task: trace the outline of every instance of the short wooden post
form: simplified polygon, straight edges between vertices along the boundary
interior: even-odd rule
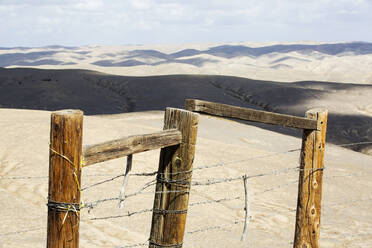
[[[154,248],[163,247],[182,247],[186,220],[189,197],[190,185],[191,180],[197,133],[198,121],[198,114],[183,110],[177,109],[167,108],[165,113],[164,124],[164,130],[175,128],[179,129],[182,134],[182,144],[166,147],[161,150],[156,189],[153,212],[152,223],[149,246]]]
[[[79,242],[80,195],[81,175],[82,136],[83,112],[79,110],[63,110],[52,113],[51,118],[50,143],[49,170],[48,208],[47,241],[47,248],[79,248]]]
[[[312,119],[317,120],[317,130],[304,130],[303,135],[299,181],[298,199],[296,216],[296,220],[294,244],[294,248],[319,248],[320,223],[322,190],[322,180],[324,164],[325,139],[326,135],[327,121],[328,112],[325,110],[314,109],[306,112],[306,117]]]

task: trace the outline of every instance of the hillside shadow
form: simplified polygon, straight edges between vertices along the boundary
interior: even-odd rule
[[[254,80],[243,78],[223,76],[183,75],[175,75],[144,77],[130,77],[116,76],[81,70],[49,70],[23,69],[0,69],[0,107],[8,108],[44,110],[52,111],[69,108],[83,110],[86,115],[116,114],[130,112],[157,110],[163,110],[167,107],[184,108],[184,102],[185,98],[191,98],[223,103],[243,107],[294,115],[302,117],[307,110],[316,107],[308,103],[308,99],[325,98],[329,92],[342,91],[347,94],[348,90],[358,87],[366,94],[372,91],[372,86],[364,85],[313,82],[283,83]],[[372,141],[372,117],[362,115],[336,114],[329,112],[329,119],[327,141],[335,144],[365,141]],[[301,131],[263,124],[249,123],[251,125],[291,136],[301,137]],[[362,149],[362,146],[356,146],[352,149]]]

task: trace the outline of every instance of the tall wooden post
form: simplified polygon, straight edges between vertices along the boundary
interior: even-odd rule
[[[80,195],[81,175],[82,136],[83,112],[79,110],[63,110],[52,113],[51,118],[50,143],[49,170],[48,208],[47,241],[47,248],[79,248],[79,242]]]
[[[322,190],[322,180],[324,164],[325,139],[326,135],[327,121],[328,112],[325,110],[314,109],[306,112],[306,117],[312,119],[317,120],[318,126],[317,130],[304,130],[303,135],[299,181],[298,200],[297,207],[295,233],[294,244],[294,248],[319,248],[320,223]]]
[[[157,248],[158,247],[182,247],[189,198],[190,184],[191,180],[197,133],[198,121],[198,114],[183,110],[177,109],[167,108],[165,113],[164,124],[164,130],[176,128],[182,132],[182,143],[178,145],[168,147],[161,149],[156,189],[157,193],[155,195],[151,231],[149,243],[149,247]]]

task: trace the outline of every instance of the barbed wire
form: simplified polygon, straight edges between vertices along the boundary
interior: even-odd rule
[[[230,229],[226,229],[229,227],[243,223],[245,222],[236,220],[234,222],[230,223],[212,226],[210,226],[203,228],[198,229],[186,232],[185,234],[192,235],[197,233],[209,231],[214,230],[221,230],[229,232],[233,231]],[[117,247],[120,248],[127,248],[138,247],[147,246],[149,241],[149,239],[144,242],[139,243],[131,245],[121,246]]]
[[[84,208],[88,208],[89,209],[88,211],[96,207],[100,204],[104,202],[111,201],[119,200],[119,197],[112,197],[110,198],[100,199],[92,202],[88,202],[84,204]],[[151,180],[153,181],[148,182],[139,190],[138,191],[131,194],[127,194],[125,197],[125,198],[129,198],[137,195],[142,193],[147,188],[156,184],[156,180]]]
[[[96,220],[113,219],[125,217],[130,217],[130,216],[144,213],[151,212],[154,210],[152,209],[142,209],[142,210],[130,212],[129,210],[126,214],[109,216],[100,217],[96,217],[89,219],[92,220]],[[242,198],[240,197],[236,197],[232,198],[225,198],[212,200],[195,202],[189,204],[190,207],[201,205],[217,203],[218,203],[237,200]]]
[[[18,180],[37,179],[47,179],[50,177],[46,176],[25,176],[15,175],[12,175],[8,176],[0,176],[0,180]],[[124,174],[87,174],[89,175],[84,175],[84,177],[98,177],[113,176],[114,179],[116,179],[124,176]],[[157,174],[157,172],[147,172],[149,173],[143,172],[145,173],[136,173],[129,175],[132,176],[153,176]],[[110,181],[109,179],[106,180]]]
[[[221,162],[211,165],[198,166],[194,167],[193,171],[199,170],[213,168],[220,167],[224,165],[235,164],[243,162],[251,161],[253,160],[265,158],[277,156],[283,154],[291,153],[294,152],[302,150],[300,149],[291,149],[289,150],[280,152],[276,152],[273,154],[264,155],[251,157],[249,158],[232,161],[225,162]]]
[[[265,155],[252,157],[240,160],[225,162],[217,163],[212,165],[198,166],[197,166],[193,169],[194,171],[199,170],[218,167],[225,165],[243,162],[258,159],[277,156],[277,155],[295,152],[297,151],[301,151],[301,149],[288,149],[290,150],[280,152],[276,152],[272,154]],[[7,177],[3,176],[0,177],[0,180],[20,180],[35,179],[39,179],[48,178],[48,176],[29,176],[15,175],[11,175]],[[358,142],[338,144],[334,144],[334,145],[342,147],[361,145],[368,144],[372,144],[372,141],[367,141],[363,142]],[[116,179],[124,176],[124,172],[123,174],[116,175],[110,174],[99,174],[83,175],[86,177],[96,177],[111,176],[115,176],[112,178]],[[159,172],[155,171],[151,171],[153,172],[134,173],[129,176],[153,176],[157,174]],[[110,181],[110,179],[106,180]]]
[[[218,203],[224,202],[238,200],[242,198],[238,196],[238,197],[229,198],[225,198],[213,200],[202,201],[190,203],[189,206],[193,206],[209,204]]]
[[[139,190],[131,194],[126,195],[125,199],[127,198],[142,194],[151,194],[174,193],[189,193],[189,190],[179,190],[157,191],[148,191],[142,192],[147,188],[151,186],[156,184],[156,180],[154,180],[144,185],[140,190]],[[204,186],[233,181],[241,180],[243,178],[240,176],[232,178],[222,178],[211,180],[209,179],[204,182],[200,182],[196,181],[190,183],[193,185],[196,186]],[[269,173],[263,173],[250,176],[247,176],[248,179],[253,178],[279,174],[288,173],[295,171],[304,170],[297,167],[292,167],[279,170],[274,170]],[[88,212],[96,207],[100,204],[104,202],[111,201],[118,201],[120,197],[112,197],[110,198],[106,198],[91,202],[85,203],[84,207],[89,209]],[[272,187],[263,191],[255,193],[254,195],[261,194],[279,189],[281,187],[289,185],[293,183],[298,182],[296,179],[295,181]],[[231,199],[225,198],[217,200],[212,200],[205,202],[200,202],[197,204],[205,204],[209,202],[214,203],[225,201]],[[167,182],[168,183],[173,183],[177,184],[177,182]],[[129,215],[123,215],[120,217],[125,217]],[[176,172],[176,174],[180,174],[180,172]],[[192,203],[189,205],[191,206],[194,204]],[[191,172],[190,170],[185,173]],[[308,170],[313,170],[312,168]]]
[[[261,156],[257,156],[239,160],[226,162],[221,162],[213,165],[209,165],[201,166],[197,167],[192,170],[193,171],[211,168],[219,167],[224,165],[233,164],[250,161],[252,160],[270,157],[279,155],[280,154],[284,154],[293,152],[301,150],[302,149],[292,149],[282,152],[278,152],[274,154],[265,155]],[[125,173],[123,173],[107,179],[88,186],[82,188],[82,191],[86,190],[105,183],[113,181],[117,179],[125,176]],[[154,172],[137,173],[131,174],[128,176],[154,176],[162,173],[156,172],[158,171],[152,171]],[[187,172],[177,172],[177,174],[184,173],[189,173]]]
[[[138,211],[134,211],[132,212],[128,211],[127,214],[117,215],[110,216],[98,217],[91,218],[88,220],[100,220],[113,219],[125,217],[130,217],[130,216],[144,213],[151,212],[153,211],[152,207],[151,209],[143,209]]]
[[[224,224],[212,226],[210,226],[203,228],[198,229],[186,232],[186,234],[194,234],[200,232],[211,231],[209,230],[223,229],[227,227],[230,227],[234,225],[240,224],[245,222],[244,220],[240,221],[236,220],[232,223]],[[226,229],[226,231],[233,231],[230,229]]]
[[[335,144],[335,145],[343,147],[351,146],[360,145],[368,144],[372,144],[372,140],[371,142],[369,141],[365,142],[358,142],[354,143],[340,144]]]
[[[137,247],[148,246],[148,244],[149,240],[144,241],[146,242],[134,244],[133,245],[119,246],[116,248],[130,248]]]
[[[372,201],[372,198],[356,199],[349,200],[345,201],[344,197],[343,199],[339,199],[341,200],[337,203],[329,204],[323,204],[323,207],[326,208],[331,208],[341,206],[350,205],[354,205],[356,203],[370,201]]]
[[[224,198],[211,200],[195,202],[190,203],[189,206],[190,207],[201,205],[219,203],[243,199],[239,196],[235,197],[229,198]],[[140,214],[154,211],[151,209],[142,209],[144,210],[129,212],[129,210],[127,214],[120,215],[110,216],[91,218],[90,220],[97,220],[112,219],[116,218],[129,217],[133,215]],[[290,185],[294,183],[298,183],[298,180],[295,180],[288,183],[283,184],[272,187],[269,188],[259,192],[252,194],[253,196],[265,193],[272,191],[277,190],[282,187]],[[170,193],[174,191],[157,191],[158,192],[145,192],[148,193],[152,193],[150,194],[157,193]],[[118,196],[114,198],[109,198],[106,200],[118,200]],[[176,192],[185,192],[183,191],[175,191]],[[239,177],[240,181],[243,177]]]
[[[235,164],[250,161],[252,160],[278,156],[279,155],[299,151],[302,149],[292,149],[282,152],[277,152],[273,154],[252,157],[244,159],[233,161],[222,162],[210,165],[198,166],[193,169],[194,171],[218,167],[231,164]],[[208,179],[205,181],[192,181],[190,185],[197,186],[205,186],[228,182],[242,180],[241,176],[237,177]],[[144,185],[141,189],[131,194],[126,195],[125,199],[131,197],[141,194],[154,194],[178,192],[185,192],[184,190],[166,191],[143,191],[147,188],[156,184],[156,180],[152,180]],[[193,234],[213,230],[224,230],[229,231],[232,229],[226,229],[227,227],[239,224],[244,222],[244,220],[240,221],[236,220],[233,223],[211,226],[190,231],[186,234]],[[144,209],[136,211],[129,211],[125,214],[120,215],[99,217],[90,218],[90,220],[104,220],[131,216],[144,213],[153,212],[153,209]],[[301,170],[299,166],[279,170],[248,176],[248,178],[253,178],[283,174]],[[239,200],[243,199],[238,196],[237,197],[216,199],[211,200],[194,202],[188,205],[191,207],[208,204],[213,204],[231,201]],[[49,176],[21,176],[13,175],[11,176],[4,176],[0,177],[0,180],[19,180],[42,179],[47,179]],[[125,174],[123,173],[85,187],[81,190],[86,190],[115,180],[124,176]],[[84,208],[92,209],[102,203],[108,201],[118,200],[119,197],[113,197],[99,200],[85,204]],[[2,236],[18,235],[24,233],[32,232],[44,229],[44,227],[36,227],[30,229],[4,233],[0,234]],[[298,183],[298,179],[281,185],[277,185],[253,194],[254,195],[258,195],[279,189],[283,187],[294,183]],[[326,205],[322,206],[325,208],[339,206],[343,204],[353,204],[358,202],[371,201],[372,198],[368,198],[364,199],[357,199],[336,204]],[[156,171],[151,172],[146,172],[129,174],[131,176],[141,176],[148,177],[163,174]],[[372,142],[353,142],[355,143],[338,144],[337,146],[343,147],[370,144],[372,144]],[[327,178],[331,178],[353,176],[367,176],[354,173],[349,173],[345,175],[324,176]],[[120,246],[120,248],[145,246],[148,245],[148,239],[146,242],[125,246]],[[84,175],[88,177],[97,177],[110,176],[113,174],[95,174],[91,175]],[[188,173],[192,171],[182,172],[180,173]]]
[[[226,182],[230,182],[240,180],[242,179],[242,176],[237,176],[239,177],[224,178],[216,179],[212,180],[208,179],[205,181],[193,181],[191,184],[194,186],[204,186],[217,184]],[[248,176],[247,175],[248,179],[260,177],[273,175],[284,174],[294,171],[298,171],[300,170],[299,166],[295,166],[297,167],[292,167],[279,170],[273,170],[272,172],[268,173],[262,173],[254,175]]]
[[[32,228],[30,229],[17,231],[5,233],[0,234],[0,236],[8,236],[20,234],[25,233],[36,231],[44,229],[44,227],[34,227],[36,228]]]
[[[234,164],[253,160],[258,159],[276,156],[282,154],[290,153],[302,150],[300,149],[291,149],[289,150],[280,152],[276,152],[273,154],[264,155],[260,156],[256,156],[234,161],[222,162],[215,164],[211,165],[207,165],[196,167],[193,170],[193,171],[211,168],[219,167],[225,165]],[[45,179],[49,177],[47,176],[31,176],[29,177],[25,176],[11,175],[13,176],[4,177],[0,177],[0,181],[2,179],[14,180],[25,179]],[[87,189],[93,187],[112,181],[113,181],[124,176],[126,174],[124,173],[120,173],[122,174],[115,175],[112,177],[96,183],[92,185],[82,188],[82,191]],[[156,172],[158,171],[153,171],[151,172],[133,173],[129,175],[132,176],[142,176],[147,177],[154,176],[160,173]],[[89,175],[84,175],[88,177],[92,177],[113,176],[110,174],[102,175],[100,174],[93,174]]]
[[[46,176],[11,176],[7,177],[0,177],[0,180],[21,180],[38,179],[48,179],[48,177]]]
[[[129,198],[141,194],[149,194],[170,193],[189,193],[189,190],[164,191],[158,191],[144,192],[144,190],[151,186],[156,184],[156,179],[147,183],[138,191],[131,194],[126,195],[125,198]],[[203,181],[192,181],[190,185],[197,186],[205,186],[234,181],[241,180],[241,176],[237,177],[231,178],[223,178]],[[296,166],[297,167],[292,167],[279,170],[274,170],[269,173],[262,173],[246,177],[249,179],[252,178],[267,176],[272,175],[276,175],[284,173],[289,173],[293,171],[298,171],[300,167]],[[118,201],[120,197],[111,197],[97,200],[92,202],[88,202],[84,204],[84,207],[89,209],[88,212],[104,202],[113,201]],[[166,182],[171,183],[176,183],[178,186],[177,182]],[[94,185],[89,186],[94,188]],[[185,173],[191,172],[190,170]],[[178,175],[181,172],[177,172]],[[88,188],[83,188],[86,189]]]
[[[262,191],[254,193],[253,196],[258,195],[264,194],[265,193],[274,191],[284,187],[292,184],[297,183],[300,181],[298,180],[294,180],[292,181],[291,181],[287,183],[279,185],[277,185],[273,187],[271,187]]]
[[[82,188],[81,191],[84,191],[90,188],[92,188],[105,183],[112,181],[116,179],[124,176],[124,174],[120,174],[120,175],[115,176],[111,178],[104,180],[88,186]]]

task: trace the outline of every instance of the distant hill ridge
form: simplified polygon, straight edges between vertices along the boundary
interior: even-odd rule
[[[91,64],[104,67],[128,67],[144,65],[150,65],[154,66],[167,63],[180,63],[200,66],[207,62],[212,63],[217,61],[210,59],[201,58],[185,59],[181,58],[193,56],[210,55],[219,58],[225,58],[229,59],[239,57],[257,57],[273,53],[285,53],[296,52],[304,54],[310,54],[315,52],[328,55],[335,56],[350,53],[357,55],[361,55],[372,54],[372,43],[362,42],[353,42],[349,43],[321,44],[314,45],[302,44],[281,44],[258,47],[252,47],[241,45],[224,45],[212,47],[204,50],[192,49],[186,49],[172,53],[164,53],[153,49],[135,50],[126,51],[125,55],[115,54],[105,54],[105,59],[93,61]],[[9,48],[0,48],[0,51],[6,51],[8,52],[0,54],[0,67],[17,66],[61,65],[65,65],[66,62],[53,56],[62,53],[70,53],[71,55],[79,56],[84,60],[84,55],[88,56],[92,51],[88,49],[85,51],[80,51],[85,47],[66,47],[54,45],[41,48],[47,51],[38,51],[26,52],[32,48],[23,47]],[[144,58],[150,58],[160,60],[145,62],[140,60]],[[12,52],[12,50],[20,50],[25,52]],[[72,65],[77,63],[72,62],[68,62],[67,65]]]

